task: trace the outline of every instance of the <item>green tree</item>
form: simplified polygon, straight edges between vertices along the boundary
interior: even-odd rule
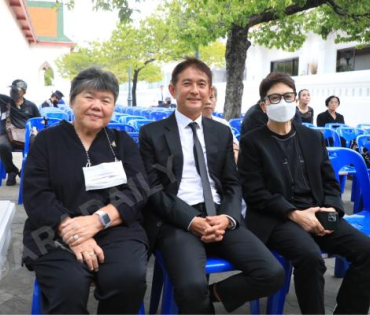
[[[332,32],[336,32],[336,41],[346,42],[355,41],[365,44],[370,42],[370,0],[361,1],[357,0],[350,1],[344,0],[230,0],[174,0],[167,3],[167,7],[171,15],[179,17],[179,21],[174,21],[179,27],[179,37],[190,41],[194,44],[204,45],[218,38],[227,36],[226,53],[225,57],[226,61],[227,80],[224,113],[226,119],[240,116],[242,97],[244,88],[242,79],[248,50],[251,45],[251,38],[256,43],[270,48],[275,47],[291,51],[295,50],[301,47],[305,40],[307,32],[312,31],[325,38]]]

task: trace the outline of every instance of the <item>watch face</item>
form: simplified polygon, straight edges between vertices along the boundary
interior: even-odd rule
[[[111,224],[110,223],[111,221],[109,215],[106,213],[104,213],[101,217],[104,224],[105,225]]]

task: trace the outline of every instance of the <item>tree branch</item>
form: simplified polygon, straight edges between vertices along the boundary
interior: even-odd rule
[[[327,0],[328,3],[332,8],[335,13],[341,16],[347,16],[352,18],[355,20],[357,20],[362,17],[370,17],[370,13],[360,14],[349,14],[341,7],[332,0]]]

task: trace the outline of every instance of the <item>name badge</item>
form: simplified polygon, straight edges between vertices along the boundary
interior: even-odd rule
[[[116,161],[114,162],[102,163],[98,165],[89,167],[83,167],[84,178],[86,191],[102,189],[118,186],[127,183],[127,177],[125,172],[121,161]]]

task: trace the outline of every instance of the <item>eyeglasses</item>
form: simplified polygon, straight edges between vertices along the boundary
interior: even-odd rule
[[[272,94],[268,95],[263,99],[266,100],[268,99],[271,104],[276,104],[280,103],[280,102],[283,97],[284,99],[287,103],[291,103],[295,101],[297,93],[295,92],[286,92],[288,93],[280,94]]]

